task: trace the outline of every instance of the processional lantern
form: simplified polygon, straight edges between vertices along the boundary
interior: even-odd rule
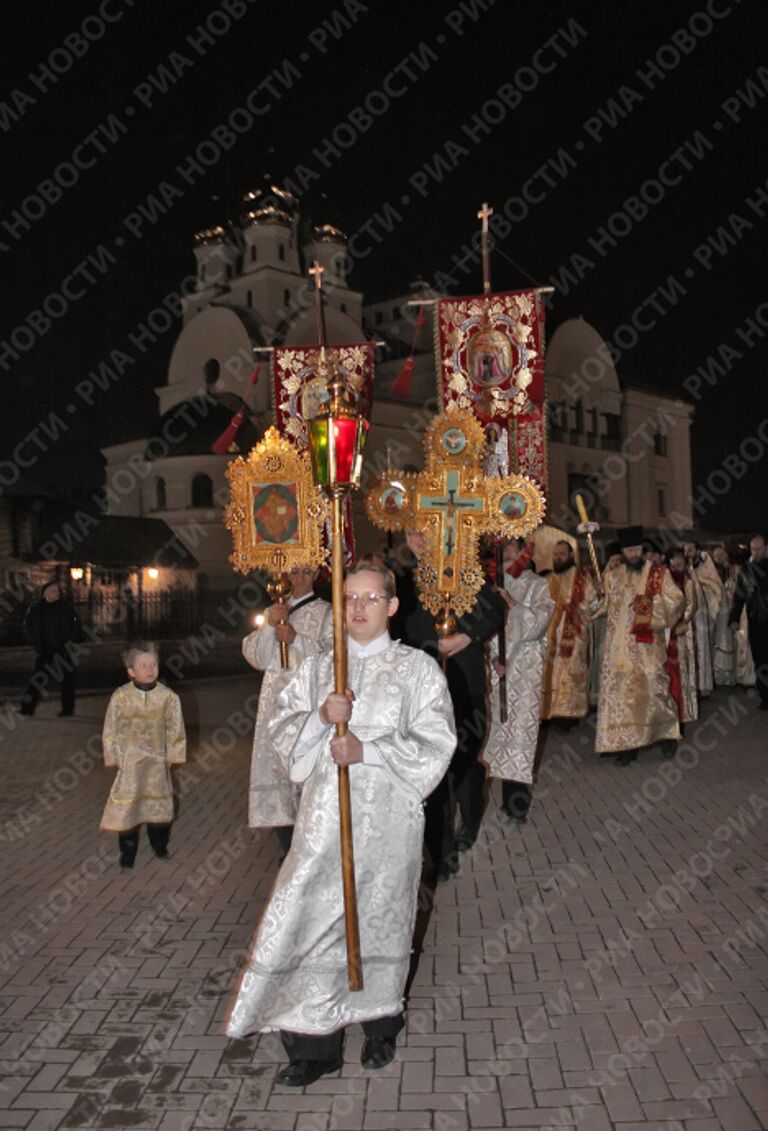
[[[313,418],[306,421],[308,443],[315,482],[331,500],[331,556],[334,657],[334,684],[336,693],[345,694],[347,689],[347,655],[344,610],[344,504],[350,490],[360,486],[363,449],[370,423],[349,403],[340,369],[327,352],[322,295],[322,266],[316,261],[310,271],[315,281],[315,296],[320,357],[317,376],[325,375],[327,380],[327,397]],[[355,881],[349,767],[339,765],[338,782],[343,890],[349,988],[353,991],[362,990],[363,986]],[[346,735],[348,727],[344,721],[336,724],[336,736]]]

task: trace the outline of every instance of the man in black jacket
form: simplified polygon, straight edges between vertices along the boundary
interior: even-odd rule
[[[46,584],[41,591],[41,597],[29,610],[25,619],[25,632],[36,653],[35,667],[22,697],[20,713],[27,716],[33,715],[40,697],[42,687],[52,678],[60,683],[61,703],[60,717],[73,716],[75,701],[75,668],[67,646],[81,639],[80,625],[74,609],[70,602],[63,598],[58,583],[53,581]]]
[[[749,642],[755,669],[761,709],[768,710],[768,557],[765,538],[761,533],[752,537],[750,544],[750,559],[740,572],[735,585],[734,597],[729,616],[731,627],[738,627],[742,611],[746,604]]]
[[[404,563],[393,567],[397,579],[398,611],[392,619],[390,631],[393,638],[426,651],[440,660],[447,656],[445,672],[453,705],[457,732],[457,747],[450,765],[455,800],[462,822],[455,833],[451,818],[448,776],[427,800],[425,838],[438,881],[444,881],[458,870],[458,853],[471,847],[478,835],[484,803],[485,768],[478,758],[485,741],[487,726],[487,673],[485,644],[504,624],[506,609],[500,596],[488,582],[483,585],[471,613],[458,619],[457,630],[453,635],[438,640],[433,616],[421,604],[414,578],[416,561],[424,551],[424,536],[418,530],[407,530],[406,535],[409,554],[403,553]]]

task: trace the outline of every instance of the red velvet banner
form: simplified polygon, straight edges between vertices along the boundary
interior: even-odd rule
[[[544,410],[544,347],[545,309],[542,297],[536,289],[440,300],[436,322],[439,397],[442,411],[452,405],[472,408],[480,420],[509,430],[509,467],[503,472],[529,475],[546,489],[546,430]]]
[[[316,346],[302,347],[277,347],[272,354],[272,381],[276,428],[281,434],[294,441],[302,451],[308,446],[304,420],[315,415],[319,406],[326,398],[326,381],[316,376],[320,349]],[[346,391],[350,400],[366,418],[370,420],[374,370],[374,343],[362,342],[327,347],[328,357],[336,362],[344,377]]]

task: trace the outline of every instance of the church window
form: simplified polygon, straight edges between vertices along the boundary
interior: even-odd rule
[[[605,429],[604,433],[601,437],[601,447],[606,450],[619,451],[621,440],[621,419],[618,414],[608,413],[603,414],[605,425]]]
[[[668,455],[667,444],[667,436],[657,429],[654,435],[654,453],[656,456],[665,457]]]
[[[291,295],[290,297],[290,290],[286,288],[283,293],[283,303],[284,307],[288,307],[290,304]]]
[[[162,477],[158,477],[155,481],[155,508],[158,510],[165,510],[167,505],[166,490],[166,485],[165,481]]]
[[[247,291],[247,300],[246,298],[247,307],[251,308],[252,306],[252,291],[248,290],[250,291]]]
[[[285,245],[281,243],[278,246],[278,257],[280,261],[285,261]]]
[[[393,319],[399,319],[401,316],[401,309],[399,306],[395,306],[392,311],[392,315]]]
[[[667,517],[666,491],[662,488],[657,488],[657,508],[659,517]]]
[[[219,379],[220,373],[220,365],[217,359],[212,358],[205,362],[204,369],[204,377],[206,386],[210,388],[216,384]]]
[[[577,400],[574,409],[574,427],[573,431],[578,435],[582,435],[584,431],[584,412],[583,405],[581,400]]]
[[[192,500],[192,507],[211,507],[213,504],[213,484],[210,476],[203,474],[199,474],[193,477],[191,488]]]

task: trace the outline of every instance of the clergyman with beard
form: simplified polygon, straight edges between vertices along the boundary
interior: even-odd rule
[[[590,638],[588,611],[596,599],[594,584],[590,572],[577,567],[570,543],[563,540],[556,543],[553,549],[553,570],[547,577],[549,594],[554,603],[554,609],[547,633],[547,653],[544,670],[541,715],[543,720],[559,719],[570,720],[569,725],[573,725],[589,713],[589,672]]]
[[[603,576],[604,596],[594,614],[606,616],[595,749],[598,754],[616,754],[616,762],[624,767],[635,760],[640,749],[660,743],[665,756],[673,756],[680,736],[678,709],[672,694],[667,670],[667,631],[672,629],[684,611],[685,595],[678,587],[666,566],[659,566],[644,559],[642,526],[619,529],[618,536],[622,551],[622,564]]]

